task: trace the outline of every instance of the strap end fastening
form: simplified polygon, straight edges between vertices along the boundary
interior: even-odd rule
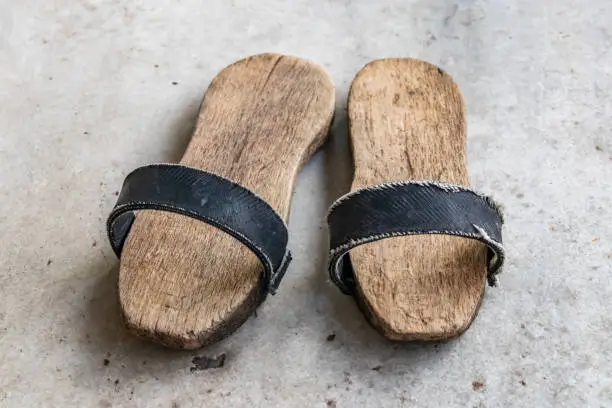
[[[270,278],[270,282],[268,287],[268,291],[271,295],[275,295],[279,285],[287,270],[289,265],[292,261],[292,257],[291,252],[287,250],[284,256],[282,261],[277,270],[273,272]]]

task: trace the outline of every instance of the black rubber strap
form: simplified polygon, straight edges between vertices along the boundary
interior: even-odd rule
[[[459,185],[430,181],[409,181],[376,185],[353,191],[336,201],[329,210],[328,220],[330,235],[330,258],[329,271],[331,279],[344,293],[351,294],[355,288],[354,275],[348,254],[351,249],[363,244],[395,236],[431,234],[455,235],[477,240],[486,244],[489,249],[488,282],[493,287],[496,282],[496,275],[500,270],[504,260],[504,249],[502,245],[502,232],[503,217],[499,208],[490,198]]]
[[[266,291],[273,294],[281,281],[291,260],[291,253],[287,250],[288,234],[286,224],[276,211],[267,203],[249,190],[231,181],[214,174],[181,165],[157,164],[138,168],[128,175],[125,180],[117,202],[108,219],[107,226],[111,246],[119,258],[125,241],[135,217],[134,211],[143,210],[159,210],[173,212],[194,218],[214,226],[231,235],[252,250],[262,263],[264,268],[262,283],[266,286]]]

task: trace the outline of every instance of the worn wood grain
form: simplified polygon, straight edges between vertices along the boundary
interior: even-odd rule
[[[466,128],[463,102],[459,89],[451,77],[436,66],[414,59],[384,59],[369,63],[358,73],[350,88],[348,114],[355,171],[352,189],[390,181],[417,179],[441,180],[469,186],[465,152]],[[463,238],[437,235],[388,238],[353,249],[350,255],[355,270],[358,289],[358,302],[371,323],[387,338],[397,340],[426,340],[451,338],[464,332],[474,319],[480,304],[486,281],[486,248],[484,244]]]
[[[323,69],[311,62],[294,57],[271,54],[263,54],[241,60],[222,70],[209,86],[203,101],[194,134],[180,163],[209,171],[233,180],[255,192],[287,219],[294,182],[299,170],[325,138],[333,115],[335,95],[333,83]],[[126,326],[136,334],[167,346],[193,349],[215,342],[233,332],[252,314],[261,301],[260,282],[262,267],[257,258],[248,248],[227,234],[199,221],[176,214],[143,210],[138,216],[126,241],[121,260],[119,278],[119,299]]]

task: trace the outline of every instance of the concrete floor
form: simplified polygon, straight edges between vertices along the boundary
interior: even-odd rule
[[[1,0],[0,13],[0,407],[361,407],[612,407],[612,209],[612,97],[612,3],[605,0],[546,0],[279,1],[138,1]],[[215,346],[195,352],[168,351],[131,338],[120,326],[116,304],[116,260],[106,240],[104,222],[126,173],[144,163],[178,160],[188,139],[201,96],[215,73],[238,58],[266,51],[284,52],[313,59],[327,68],[337,84],[337,116],[330,142],[301,173],[290,220],[291,246],[295,259],[278,295],[270,299],[235,335]],[[413,56],[439,64],[459,82],[468,105],[470,174],[475,187],[494,194],[506,206],[508,262],[498,288],[488,290],[476,324],[460,339],[441,344],[390,344],[366,324],[354,303],[329,284],[325,273],[327,234],[323,218],[330,201],[347,190],[350,174],[344,107],[349,82],[361,66],[370,60],[387,56]],[[190,372],[193,357],[228,355],[223,369]]]

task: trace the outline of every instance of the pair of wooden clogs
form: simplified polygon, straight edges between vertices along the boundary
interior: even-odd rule
[[[238,328],[279,284],[292,258],[287,248],[287,220],[296,174],[327,136],[335,108],[335,88],[328,74],[314,63],[299,58],[275,54],[262,54],[243,59],[222,70],[210,84],[203,101],[194,134],[179,165],[148,165],[129,174],[108,223],[111,244],[120,258],[119,297],[126,327],[138,335],[171,347],[196,348],[218,341]],[[501,212],[491,199],[470,189],[465,152],[466,130],[462,97],[452,78],[438,67],[422,61],[401,58],[377,60],[366,65],[354,79],[347,102],[354,173],[351,191],[333,204],[328,217],[330,232],[330,276],[343,292],[353,295],[371,324],[387,338],[397,340],[429,340],[455,337],[467,329],[477,313],[487,281],[493,285],[504,255],[501,243]]]

